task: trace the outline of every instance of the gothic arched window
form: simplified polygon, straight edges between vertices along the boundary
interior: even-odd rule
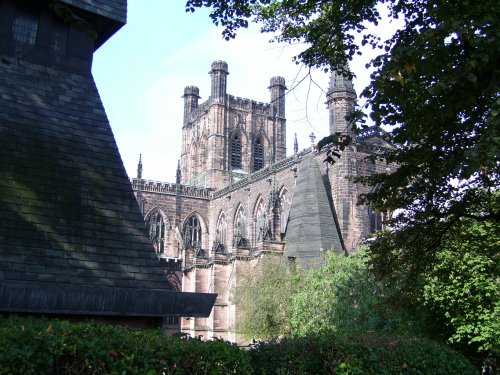
[[[255,215],[255,237],[257,241],[261,241],[266,238],[265,237],[267,233],[268,225],[267,221],[266,208],[262,199],[261,199],[257,207]]]
[[[373,233],[377,231],[382,230],[383,224],[382,226],[383,219],[382,215],[380,212],[369,209],[370,229],[370,233]]]
[[[254,171],[258,171],[264,167],[264,150],[262,142],[260,138],[257,138],[254,144],[254,157],[253,161],[254,167]]]
[[[148,224],[149,228],[149,234],[154,246],[157,253],[163,254],[165,250],[165,223],[163,217],[160,212],[155,212],[150,216]]]
[[[247,222],[246,213],[241,205],[238,210],[235,218],[234,227],[234,246],[237,247],[241,245],[246,245],[248,241],[247,238]]]
[[[285,189],[286,190],[283,190],[280,196],[280,229],[282,237],[285,235],[287,227],[290,212],[291,202],[291,196],[289,192]]]
[[[230,150],[231,158],[231,168],[234,169],[241,169],[242,167],[242,147],[241,140],[238,134],[237,134],[232,137],[231,142],[231,152]]]
[[[219,218],[217,225],[216,234],[214,242],[213,251],[218,252],[226,252],[227,246],[227,226],[226,219],[224,213],[222,213]]]
[[[201,226],[200,221],[196,215],[192,215],[186,222],[184,228],[184,242],[185,248],[197,249],[201,249],[202,241],[202,230]]]

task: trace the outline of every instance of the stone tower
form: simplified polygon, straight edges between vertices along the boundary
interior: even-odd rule
[[[270,81],[270,103],[263,103],[227,94],[227,78],[229,74],[227,62],[221,61],[214,61],[211,66],[211,92],[207,101],[199,104],[199,89],[195,86],[187,86],[184,91],[184,118],[181,156],[182,184],[217,189],[240,180],[250,174],[286,157],[285,80],[281,77],[273,77]]]
[[[352,132],[349,123],[349,121],[345,118],[354,112],[356,101],[356,93],[353,87],[352,81],[346,76],[335,71],[331,75],[329,88],[327,94],[327,101],[329,112],[329,124],[330,134],[340,133],[352,135]]]

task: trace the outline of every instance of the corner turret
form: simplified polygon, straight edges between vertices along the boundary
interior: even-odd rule
[[[211,76],[211,98],[221,101],[225,98],[226,94],[227,86],[228,65],[225,61],[219,61],[214,61],[211,66],[211,70],[209,73]]]
[[[191,113],[194,109],[198,107],[198,100],[200,99],[199,92],[199,88],[195,86],[187,86],[184,90],[184,96],[183,94],[184,102],[184,119],[183,123],[185,124],[189,121],[189,117]]]
[[[286,87],[284,78],[279,76],[271,77],[269,89],[271,96],[271,115],[276,116],[281,118],[285,118],[285,93]]]
[[[333,71],[330,80],[329,89],[327,93],[327,103],[329,110],[330,118],[329,122],[330,128],[330,134],[340,133],[353,135],[351,130],[350,121],[346,118],[354,112],[356,100],[356,93],[352,84],[352,80],[345,75],[335,71]]]

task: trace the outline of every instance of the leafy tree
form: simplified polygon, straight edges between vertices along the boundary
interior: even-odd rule
[[[301,336],[331,331],[341,334],[389,333],[394,334],[420,334],[424,325],[421,317],[426,317],[423,313],[418,317],[415,311],[395,310],[388,307],[384,302],[385,297],[392,292],[391,288],[386,287],[375,280],[369,268],[364,250],[360,249],[355,255],[343,256],[336,255],[332,252],[327,253],[324,264],[320,267],[301,274],[302,279],[293,296],[290,308],[290,324],[292,333]],[[418,311],[422,312],[422,305]]]
[[[238,317],[236,329],[244,337],[248,339],[270,339],[289,333],[289,328],[287,312],[295,285],[294,270],[290,266],[285,258],[280,256],[264,255],[259,260],[257,264],[242,264],[237,271],[237,287],[233,290]]]
[[[458,235],[468,227],[496,228],[500,218],[500,206],[498,196],[500,168],[500,23],[500,3],[495,0],[470,1],[466,0],[443,1],[437,0],[409,1],[373,0],[187,0],[187,10],[193,11],[198,7],[212,7],[211,19],[224,27],[223,36],[232,39],[239,27],[246,27],[249,19],[261,23],[263,32],[273,32],[277,41],[304,45],[304,49],[294,60],[312,68],[335,70],[348,75],[347,63],[367,45],[381,52],[368,64],[374,69],[368,86],[362,93],[370,110],[374,126],[391,126],[391,131],[384,136],[395,148],[373,157],[373,161],[390,163],[396,166],[394,171],[359,177],[354,180],[375,188],[359,197],[359,204],[367,204],[379,211],[399,212],[389,223],[392,230],[376,239],[369,251],[374,274],[403,293],[393,298],[399,305],[416,306],[422,301],[425,282],[427,302],[441,312],[453,329],[452,337],[456,339],[479,340],[488,346],[489,319],[474,318],[478,304],[457,296],[466,291],[470,281],[479,288],[481,280],[498,280],[497,270],[482,263],[491,261],[478,255],[474,246],[462,246],[467,235]],[[380,6],[388,8],[387,22],[401,18],[404,24],[389,40],[383,41],[365,27],[382,22]],[[437,276],[443,270],[460,264],[466,269],[484,267],[484,273],[469,273],[465,279],[456,278],[453,283]],[[320,141],[319,146],[331,157],[350,140],[344,134],[334,134]],[[353,116],[353,130],[359,131],[364,125]],[[498,245],[489,229],[485,241]],[[447,296],[444,302],[437,299],[438,290]],[[482,325],[475,333],[470,324]],[[450,262],[453,253],[458,263]]]
[[[450,341],[472,343],[478,345],[480,350],[489,350],[500,354],[500,288],[500,226],[496,223],[478,223],[471,220],[462,220],[460,224],[448,232],[443,241],[443,246],[437,254],[435,263],[430,272],[426,274],[424,290],[424,302],[434,310],[436,314],[442,317],[444,322],[451,330]]]
[[[494,0],[475,2],[464,0],[445,2],[438,0],[415,1],[283,0],[188,0],[186,6],[190,12],[201,6],[211,7],[211,19],[224,27],[223,35],[227,38],[235,37],[237,29],[248,25],[248,18],[261,23],[263,32],[278,32],[274,40],[291,43],[304,43],[304,49],[295,59],[306,66],[335,70],[350,74],[346,69],[347,61],[363,51],[354,35],[361,33],[361,45],[367,44],[380,50],[380,55],[370,63],[374,70],[371,83],[361,94],[367,98],[375,126],[387,125],[395,128],[385,136],[396,148],[376,157],[398,166],[395,172],[378,174],[356,179],[365,184],[384,187],[360,196],[360,203],[367,203],[381,211],[404,209],[404,215],[398,216],[397,223],[404,225],[428,225],[442,219],[457,220],[461,217],[470,217],[476,220],[498,220],[500,216],[499,207],[492,204],[492,192],[498,188],[500,168],[500,77],[498,65],[500,58],[500,4]],[[389,11],[388,21],[402,17],[405,25],[384,43],[376,34],[366,31],[367,23],[378,24],[381,20],[380,5],[386,6]],[[320,141],[321,148],[339,140],[339,133]],[[479,215],[477,206],[482,208]]]

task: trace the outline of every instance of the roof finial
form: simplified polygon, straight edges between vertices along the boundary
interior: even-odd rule
[[[294,141],[294,153],[297,154],[298,152],[298,146],[297,135],[295,132]]]
[[[137,173],[137,177],[138,179],[142,179],[142,169],[143,171],[142,162],[142,154],[140,154],[139,163],[138,162]]]
[[[181,175],[180,160],[178,160],[178,162],[176,174],[176,184],[180,184],[181,180]]]
[[[315,142],[316,137],[314,133],[315,132],[311,132],[311,134],[309,136],[311,140],[311,144],[314,145],[314,140]]]

